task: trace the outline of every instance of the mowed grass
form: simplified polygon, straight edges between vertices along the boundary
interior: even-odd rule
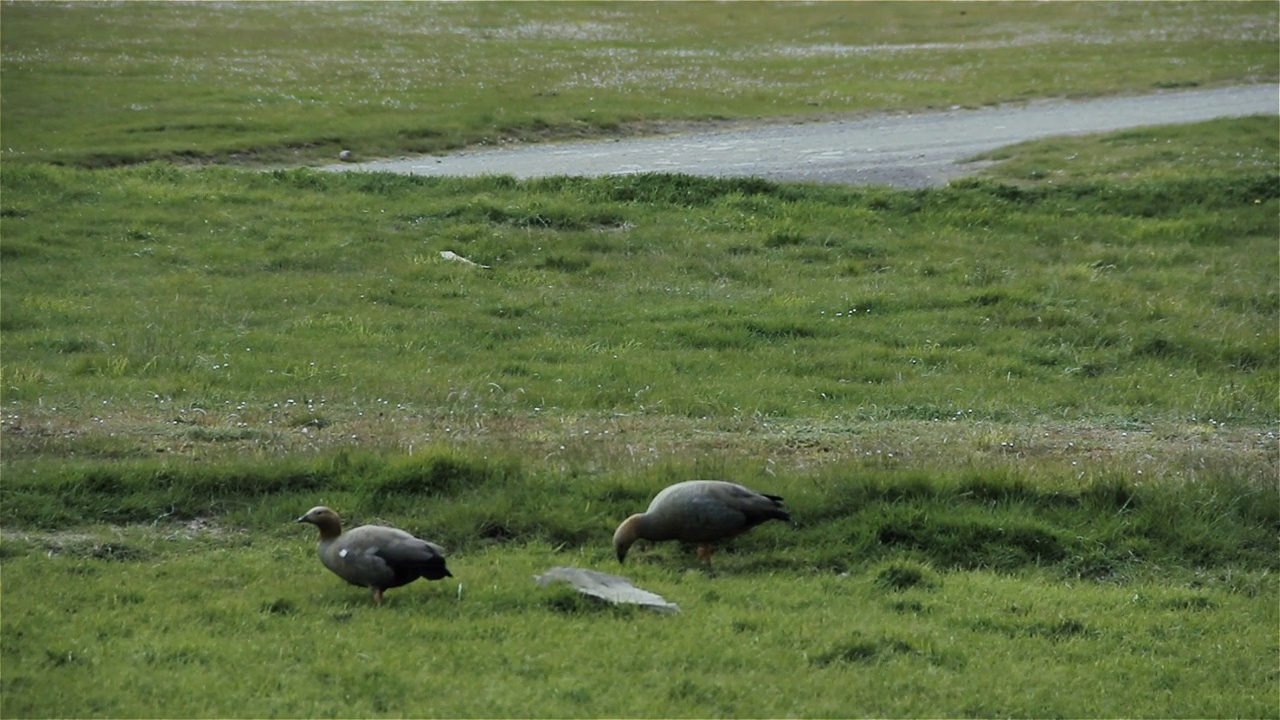
[[[159,159],[267,164],[331,161],[344,147],[365,158],[534,140],[655,131],[685,123],[982,105],[1055,96],[1084,96],[1277,81],[1277,5],[1269,2],[1197,3],[734,3],[68,3],[6,2],[2,6],[3,158],[99,166]]]

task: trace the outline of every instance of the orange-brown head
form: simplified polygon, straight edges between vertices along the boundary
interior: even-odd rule
[[[330,508],[323,506],[316,506],[297,519],[297,523],[308,523],[318,526],[321,540],[339,537],[342,533],[342,522],[338,514]]]
[[[643,538],[642,531],[642,525],[644,517],[642,514],[636,514],[629,517],[621,523],[615,532],[613,539],[614,546],[619,562],[623,563],[631,545],[637,540]]]

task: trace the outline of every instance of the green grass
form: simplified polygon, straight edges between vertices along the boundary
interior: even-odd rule
[[[989,572],[941,573],[902,562],[851,575],[816,573],[801,567],[768,571],[739,569],[730,555],[714,578],[674,560],[629,568],[635,581],[681,604],[680,616],[601,607],[554,588],[537,589],[530,577],[556,564],[603,564],[607,554],[596,549],[558,552],[544,545],[490,548],[451,560],[456,579],[394,590],[383,608],[370,607],[366,591],[347,586],[318,568],[307,539],[230,534],[176,542],[136,530],[110,542],[141,544],[143,557],[102,558],[103,538],[68,541],[49,557],[42,551],[6,557],[6,580],[40,602],[6,602],[3,710],[8,717],[47,715],[156,717],[234,715],[507,717],[536,716],[1009,716],[1275,717],[1274,627],[1277,621],[1275,574],[1205,574],[1190,585],[1153,581],[1123,585],[1065,582],[1034,573],[1013,577]],[[879,578],[923,568],[935,585],[886,586]]]
[[[607,539],[614,523],[669,480],[707,469],[674,465],[602,476],[544,469],[512,455],[486,460],[442,447],[412,458],[346,454],[267,465],[64,464],[57,496],[70,517],[43,531],[10,516],[0,552],[7,573],[1,660],[4,715],[149,716],[303,715],[310,716],[488,716],[929,715],[1273,717],[1277,558],[1274,546],[1280,500],[1273,482],[1252,483],[1231,472],[1185,484],[1136,482],[1118,473],[1082,484],[1073,474],[1031,474],[1032,462],[1002,471],[928,472],[843,464],[773,476],[737,462],[716,469],[787,496],[797,522],[764,526],[718,552],[716,573],[700,571],[690,549],[642,544],[628,561],[627,576],[682,606],[678,617],[597,605],[558,588],[536,589],[531,577],[557,564],[616,570]],[[313,554],[313,531],[289,521],[315,500],[334,503],[358,522],[388,521],[449,545],[454,579],[396,589],[381,609],[322,569]],[[38,484],[6,470],[3,507],[11,513]],[[125,523],[78,527],[76,516]]]
[[[1279,190],[1275,170],[1026,188],[985,181],[914,193],[651,176],[593,180],[455,180],[294,170],[261,174],[217,168],[194,173],[162,166],[90,171],[18,164],[2,168],[6,207],[3,397],[20,424],[91,414],[102,429],[149,415],[168,425],[144,444],[102,451],[145,456],[183,436],[240,446],[268,444],[277,431],[333,436],[364,416],[511,416],[553,421],[562,414],[799,419],[830,425],[875,421],[1101,422],[1113,426],[1208,422],[1264,426],[1277,420],[1276,268],[1256,259],[1273,255]],[[1242,121],[1262,143],[1275,142],[1272,122]],[[443,260],[445,249],[493,267],[487,271]]]
[[[1275,717],[1280,518],[1280,323],[1278,119],[1250,118],[1031,143],[990,154],[981,178],[916,192],[668,176],[517,181],[198,167],[141,161],[314,162],[350,146],[363,156],[437,150],[482,142],[638,132],[694,121],[845,113],[1276,80],[1274,3],[974,4],[308,4],[210,5],[5,3],[0,214],[0,556],[4,565],[0,714],[5,717],[386,716],[770,716]],[[620,572],[608,540],[616,524],[671,481],[724,476],[786,497],[796,522],[767,524],[727,545],[708,574],[685,547],[639,544],[621,572],[682,606],[676,617],[597,605],[562,588],[536,588],[531,577],[557,564]],[[456,579],[394,589],[381,609],[319,566],[313,530],[290,522],[315,503],[331,504],[353,523],[391,523],[445,544]],[[485,270],[441,259],[446,249],[491,267]]]
[[[1227,464],[1202,468],[1192,481],[1143,480],[1120,470],[1083,472],[1029,461],[971,463],[951,470],[908,461],[903,466],[848,459],[817,469],[792,469],[784,475],[770,473],[746,459],[723,459],[711,472],[785,495],[797,519],[784,544],[776,532],[738,540],[760,567],[842,572],[900,554],[917,555],[948,570],[1054,568],[1066,577],[1128,580],[1164,566],[1280,569],[1268,529],[1280,523],[1277,488],[1243,468]],[[44,528],[47,533],[96,521],[126,525],[214,518],[234,526],[270,533],[318,502],[344,509],[355,523],[386,517],[426,527],[443,544],[463,554],[498,542],[541,543],[607,554],[613,527],[673,480],[706,474],[706,464],[676,459],[651,467],[614,461],[606,471],[589,473],[577,464],[562,468],[510,451],[481,458],[478,452],[440,447],[407,457],[345,451],[320,456],[207,465],[154,460],[110,464],[66,462],[55,468],[16,464],[3,486],[3,519],[7,527]]]
[[[1085,182],[1089,183],[1151,181],[1185,175],[1185,164],[1194,167],[1197,176],[1232,176],[1241,171],[1274,170],[1280,157],[1280,144],[1274,117],[1255,117],[1236,121],[1139,128],[1097,136],[1049,138],[999,149],[971,159],[993,163],[983,168],[982,175],[1010,182],[1037,185]]]
[[[1085,96],[1278,80],[1277,9],[1274,3],[860,3],[770,4],[642,3],[117,4],[8,2],[2,5],[3,158],[98,166],[152,160],[287,163],[332,159],[344,147],[363,158],[520,141],[650,131],[692,122],[980,105],[1055,96]]]
[[[1280,191],[1274,169],[1221,167],[1179,173],[1139,149],[1133,178],[1052,183],[975,180],[919,193],[660,176],[528,182],[150,167],[93,171],[26,165],[4,166],[4,483],[0,485],[6,575],[2,709],[5,716],[340,715],[506,716],[931,715],[1274,717],[1277,513],[1275,271],[1255,259],[1273,253]],[[717,554],[717,573],[699,571],[687,548],[641,546],[624,572],[683,607],[677,618],[597,606],[562,589],[536,589],[530,577],[560,563],[616,571],[607,540],[614,525],[669,481],[727,476],[787,497],[797,523],[760,528]],[[309,533],[289,521],[320,501],[361,522],[390,522],[446,544],[457,581],[400,588],[381,610],[318,566]],[[1248,119],[1151,132],[1150,147],[1204,158],[1274,142],[1275,122]],[[445,247],[494,267],[481,271],[437,258]],[[1105,154],[1109,137],[1076,141],[1084,155]]]

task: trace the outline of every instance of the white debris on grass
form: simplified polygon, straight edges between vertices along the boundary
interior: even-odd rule
[[[534,575],[537,584],[544,587],[554,582],[566,582],[572,585],[579,593],[602,599],[613,604],[634,604],[665,613],[679,613],[678,604],[669,602],[659,595],[636,587],[627,578],[591,570],[572,567],[558,566],[550,569],[543,575]]]
[[[476,263],[449,250],[439,252],[442,259],[459,262],[463,264],[478,267],[484,269],[489,269],[490,266]]]

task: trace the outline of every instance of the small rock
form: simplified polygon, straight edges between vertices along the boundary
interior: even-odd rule
[[[353,157],[353,153],[349,150],[343,150],[338,153],[338,158],[343,161],[350,161]]]

